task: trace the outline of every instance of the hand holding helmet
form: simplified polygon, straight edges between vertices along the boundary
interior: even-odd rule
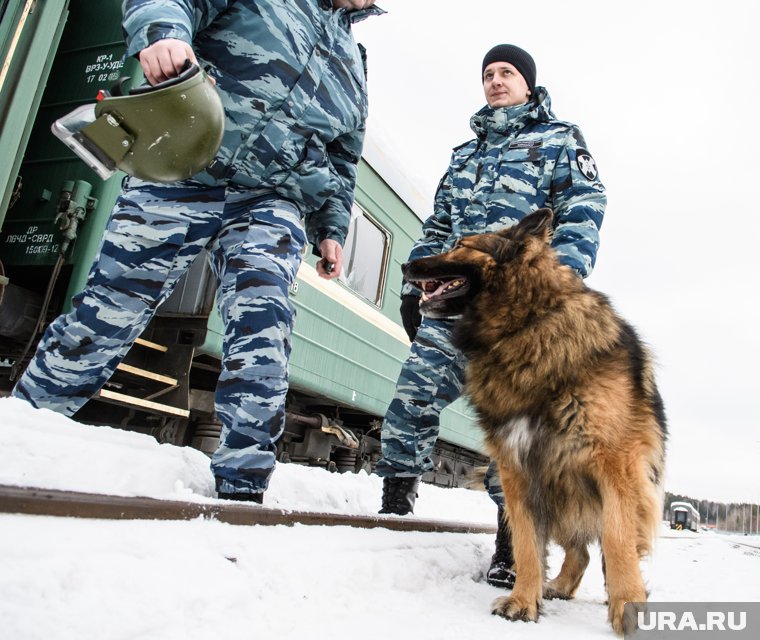
[[[139,52],[139,60],[147,81],[152,85],[160,83],[177,76],[185,69],[188,61],[192,64],[198,65],[194,51],[188,43],[178,39],[167,38],[158,41]]]

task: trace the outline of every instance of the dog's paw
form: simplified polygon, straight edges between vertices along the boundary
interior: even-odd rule
[[[637,628],[637,616],[638,612],[646,611],[646,602],[630,602],[630,607],[625,607],[626,601],[621,599],[610,600],[608,607],[609,619],[613,629],[619,635],[632,635]]]
[[[549,584],[545,585],[543,589],[543,598],[548,600],[557,599],[568,600],[573,598],[575,596],[573,594],[569,594],[562,590],[554,587]]]
[[[574,598],[579,584],[579,580],[573,583],[565,579],[564,580],[561,575],[545,583],[543,590],[543,599],[556,599],[569,600]]]
[[[535,600],[531,602],[512,595],[497,598],[492,604],[492,614],[500,616],[510,620],[532,621],[534,622],[538,620],[539,612],[539,603]]]

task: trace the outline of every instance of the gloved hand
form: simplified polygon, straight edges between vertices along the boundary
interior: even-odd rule
[[[409,337],[410,341],[414,341],[418,329],[422,319],[419,309],[419,297],[412,294],[401,295],[401,305],[400,309],[403,325],[406,332]]]

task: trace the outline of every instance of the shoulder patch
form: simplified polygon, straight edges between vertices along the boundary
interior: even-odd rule
[[[579,171],[589,180],[595,180],[598,174],[598,170],[595,162],[592,156],[587,150],[578,147],[576,154],[576,160]]]

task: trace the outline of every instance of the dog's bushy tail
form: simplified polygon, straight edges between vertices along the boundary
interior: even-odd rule
[[[486,473],[489,465],[475,466],[472,471],[468,476],[464,486],[469,489],[476,490],[486,490],[485,481]]]

